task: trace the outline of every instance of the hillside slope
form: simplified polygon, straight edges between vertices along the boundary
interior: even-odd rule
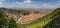
[[[57,9],[50,14],[49,14],[42,18],[38,20],[34,21],[30,22],[32,23],[26,24],[22,24],[20,28],[42,28],[46,25],[52,21],[57,18],[59,18],[60,14],[59,11],[60,13],[60,8],[57,8]]]
[[[44,28],[60,28],[60,16],[60,11],[55,15],[59,15],[59,16],[58,16],[52,21],[46,25],[45,24]]]
[[[16,24],[15,20],[13,18],[9,18],[5,17],[4,13],[2,12],[0,12],[0,28],[16,28],[17,27]]]

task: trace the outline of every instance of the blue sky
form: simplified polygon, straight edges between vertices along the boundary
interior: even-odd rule
[[[26,8],[55,8],[60,7],[60,0],[0,0],[0,7],[9,7],[9,8],[13,7]]]

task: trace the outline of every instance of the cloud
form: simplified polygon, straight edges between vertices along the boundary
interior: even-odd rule
[[[6,0],[0,0],[0,7],[4,7],[3,6],[2,4],[4,3],[2,2]]]
[[[22,2],[16,2],[16,5],[17,3],[20,7],[25,8],[56,8],[60,6],[60,4],[55,4],[57,5],[53,4],[44,3],[40,2],[43,4],[36,4],[32,3],[34,4]]]
[[[31,3],[31,0],[24,0],[24,3]]]
[[[3,2],[0,2],[1,5]]]
[[[3,2],[0,2],[0,8],[2,3]]]
[[[41,5],[37,4],[32,3],[34,4],[31,3],[21,2],[17,2],[15,3],[19,6],[17,7],[24,8],[40,8],[40,6]]]
[[[1,1],[6,1],[4,0],[0,0]]]
[[[58,4],[54,4],[42,3],[44,4],[40,5],[40,8],[54,8],[52,9],[59,7],[60,7],[60,5]]]
[[[11,8],[15,7],[20,8],[57,8],[58,7],[58,3],[57,5],[53,5],[45,3],[41,4],[43,5],[38,4],[34,4],[21,2],[17,2],[15,3],[14,3],[2,4],[4,7],[8,7]]]
[[[56,4],[56,7],[60,7],[60,4]]]
[[[40,5],[40,8],[51,8],[51,5],[50,5],[46,3],[42,3],[44,4]]]
[[[10,7],[11,9],[12,7],[18,7],[18,8],[57,8],[57,7],[60,7],[60,3],[58,3],[53,5],[53,4],[43,3],[43,2],[40,2],[39,4],[37,3],[32,2],[31,0],[24,0],[23,2],[19,2],[17,1],[15,3],[3,3],[2,1],[4,1],[4,0],[1,1],[1,0],[0,0],[1,2],[0,2],[0,7]],[[40,4],[40,3],[42,3]]]
[[[46,3],[44,3],[43,6],[45,6],[45,7],[49,5]]]

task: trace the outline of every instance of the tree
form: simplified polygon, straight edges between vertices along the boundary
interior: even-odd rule
[[[22,12],[23,15],[27,15],[31,14],[27,11]]]
[[[0,16],[0,28],[16,28],[17,27],[16,24],[15,20],[11,18],[9,18],[7,19],[1,11]]]
[[[3,28],[7,26],[7,20],[2,12],[0,12],[0,28]]]
[[[16,27],[16,22],[12,17],[9,21],[9,27],[7,28],[16,28],[17,26]]]

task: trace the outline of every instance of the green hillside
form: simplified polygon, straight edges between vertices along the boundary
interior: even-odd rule
[[[59,16],[60,16],[60,8],[57,8],[56,10],[51,13],[41,18],[41,19],[38,19],[38,20],[34,21],[31,22],[31,23],[28,23],[28,24],[22,24],[20,25],[21,27],[20,28],[45,28],[47,24],[49,24],[52,21],[56,19],[59,19]],[[18,27],[19,28],[19,27]]]
[[[60,28],[60,16],[60,11],[55,15],[59,15],[59,16],[57,16],[54,20],[50,22],[46,25],[45,24],[44,28]]]
[[[0,12],[0,28],[17,28],[15,20],[12,18],[6,18],[3,12]]]

